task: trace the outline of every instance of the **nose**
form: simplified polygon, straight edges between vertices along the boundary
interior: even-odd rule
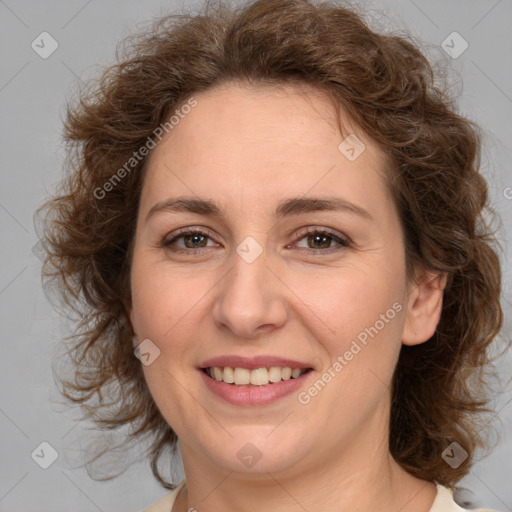
[[[267,265],[267,259],[264,253],[250,263],[235,253],[233,257],[233,266],[219,283],[213,307],[213,317],[218,328],[231,331],[232,335],[240,339],[254,339],[280,328],[286,323],[288,312],[285,287],[281,281]]]

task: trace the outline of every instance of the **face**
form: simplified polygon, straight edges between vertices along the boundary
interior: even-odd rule
[[[377,146],[347,119],[342,119],[345,134],[338,132],[332,105],[318,92],[287,87],[280,88],[226,86],[195,96],[197,103],[151,153],[141,195],[131,274],[132,299],[130,317],[139,341],[148,339],[161,353],[143,368],[149,389],[159,409],[179,437],[184,460],[193,459],[246,475],[272,471],[307,471],[358,446],[386,443],[390,401],[390,382],[404,336],[410,293],[405,272],[404,244],[399,218],[386,184],[385,161]]]

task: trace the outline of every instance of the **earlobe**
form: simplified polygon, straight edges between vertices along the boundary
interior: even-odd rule
[[[447,274],[429,271],[424,271],[421,275],[417,277],[415,283],[412,285],[409,297],[404,328],[402,336],[402,343],[406,345],[415,345],[423,343],[430,339],[435,332],[441,316],[443,301],[443,295],[447,280]]]

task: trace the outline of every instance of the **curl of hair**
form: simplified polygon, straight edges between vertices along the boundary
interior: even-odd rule
[[[91,81],[75,105],[67,107],[64,135],[68,150],[67,175],[58,194],[46,203],[45,243],[48,253],[43,273],[47,281],[56,281],[68,306],[81,316],[69,350],[76,376],[63,382],[63,395],[79,404],[100,427],[113,430],[131,424],[130,439],[151,435],[154,440],[149,451],[153,473],[164,487],[175,488],[161,476],[158,461],[165,449],[175,447],[177,438],[151,399],[139,362],[134,356],[126,305],[130,303],[130,272],[131,250],[146,157],[98,198],[109,180],[189,97],[227,82],[253,85],[308,84],[324,92],[380,145],[389,162],[390,185],[403,225],[409,274],[416,264],[448,275],[442,314],[436,333],[427,343],[402,349],[393,382],[389,445],[392,456],[410,473],[422,479],[453,485],[469,471],[475,450],[485,445],[477,420],[487,409],[485,370],[491,361],[488,349],[502,324],[500,266],[493,244],[497,243],[484,214],[490,211],[486,183],[479,172],[480,135],[476,125],[456,113],[451,101],[434,83],[432,69],[425,57],[406,37],[373,32],[356,11],[328,3],[314,5],[306,0],[260,0],[242,8],[221,3],[207,3],[199,15],[171,15],[158,19],[148,31],[130,38],[118,63],[106,69],[97,83]],[[470,455],[459,468],[451,468],[441,457],[442,451],[455,439]]]

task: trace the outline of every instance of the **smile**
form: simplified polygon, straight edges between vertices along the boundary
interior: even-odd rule
[[[223,367],[215,366],[202,369],[211,378],[219,382],[223,382],[235,386],[263,386],[289,380],[298,378],[309,370],[308,368],[297,368],[273,366],[266,368],[265,367],[253,369],[238,367]]]

